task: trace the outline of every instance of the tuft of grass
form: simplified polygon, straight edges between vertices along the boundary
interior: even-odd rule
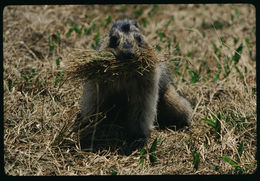
[[[147,152],[147,148],[145,147],[142,148],[140,152],[139,164],[143,166],[145,166],[145,161],[148,154],[149,156],[149,161],[151,165],[154,165],[155,164],[157,160],[156,151],[158,142],[157,137],[156,137],[150,147],[148,151]]]
[[[126,5],[120,5],[120,11],[121,13],[125,13],[126,11]]]
[[[160,52],[162,48],[161,47],[158,43],[156,46],[156,49]]]
[[[25,81],[25,84],[29,84],[29,78],[25,75],[23,73],[22,77]]]
[[[238,154],[236,155],[237,157],[236,161],[227,156],[225,156],[221,157],[222,160],[228,163],[233,167],[235,168],[235,169],[238,173],[242,173],[243,170],[241,166],[240,165],[241,163],[241,159],[240,159],[243,153],[244,149],[244,141],[241,141],[238,148]]]
[[[158,12],[158,11],[160,7],[158,4],[153,4],[152,7],[148,13],[149,18],[150,17]]]
[[[190,77],[190,81],[193,83],[199,82],[200,80],[200,75],[196,72],[192,70],[187,71],[189,72]]]
[[[112,170],[111,176],[112,175],[117,175],[118,174],[117,170]]]
[[[137,18],[141,17],[143,13],[142,6],[140,5],[135,5],[134,8],[134,12],[135,18]]]
[[[157,144],[158,140],[157,142],[157,137],[156,137],[153,142],[149,150],[149,158],[150,162],[152,165],[156,163],[157,159],[156,154],[156,152],[155,152],[157,148]]]
[[[224,24],[217,20],[216,19],[213,23],[213,26],[217,29],[222,29],[224,26]]]
[[[217,134],[216,138],[219,138],[221,133],[221,125],[220,118],[221,120],[220,112],[217,116],[217,117],[213,114],[211,112],[211,115],[212,119],[201,118],[201,121],[202,119],[205,123],[214,128],[214,129]]]
[[[61,41],[60,32],[56,32],[58,33],[52,35],[48,37],[49,43],[49,54],[52,54],[57,45],[60,45]]]
[[[158,35],[161,42],[165,36],[165,34],[163,33],[158,33]]]
[[[220,158],[222,159],[222,160],[228,163],[232,166],[234,167],[237,172],[241,172],[242,170],[240,166],[238,166],[238,162],[237,162],[230,158],[226,156],[224,156]]]
[[[81,27],[80,29],[77,25],[73,24],[72,23],[71,27],[66,34],[67,39],[69,37],[70,37],[72,32],[74,32],[79,35],[82,33]]]
[[[94,44],[92,44],[92,47],[95,51],[97,47],[100,40],[100,33],[99,32],[94,36],[93,41],[94,39]]]
[[[171,16],[167,23],[166,22],[165,26],[167,29],[171,23],[174,22],[174,16]]]
[[[84,28],[84,33],[85,35],[89,35],[95,30],[97,26],[96,23],[91,23],[91,24],[88,28]]]
[[[109,14],[106,19],[105,20],[105,21],[107,25],[111,24],[112,20],[111,14],[110,16]]]

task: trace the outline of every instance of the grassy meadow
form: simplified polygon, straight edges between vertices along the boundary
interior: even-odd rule
[[[68,5],[8,6],[4,8],[3,17],[3,50],[4,60],[3,64],[4,108],[4,170],[6,175],[159,175],[164,174],[175,175],[200,174],[204,175],[217,174],[251,174],[255,172],[257,167],[256,152],[257,146],[256,77],[256,27],[255,6],[247,4],[200,4],[140,5]],[[176,131],[171,129],[161,130],[157,128],[153,130],[147,146],[128,155],[121,154],[116,150],[108,148],[93,152],[82,149],[80,144],[78,135],[70,132],[71,125],[75,119],[79,110],[82,87],[82,83],[66,81],[63,70],[69,61],[69,55],[76,50],[95,49],[98,43],[108,31],[114,21],[124,18],[129,18],[137,21],[151,44],[160,52],[164,52],[169,62],[172,76],[177,89],[190,101],[194,110],[192,123],[190,127]]]

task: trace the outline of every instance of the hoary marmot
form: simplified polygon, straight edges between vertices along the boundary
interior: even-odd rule
[[[120,118],[124,121],[124,126],[129,138],[135,141],[141,145],[145,144],[156,119],[158,122],[160,127],[163,128],[172,125],[176,125],[177,129],[190,124],[192,117],[192,109],[190,103],[181,95],[177,91],[171,79],[166,63],[162,61],[150,71],[145,73],[141,76],[133,76],[131,75],[123,77],[111,83],[96,82],[89,80],[84,83],[81,107],[81,117],[91,119],[91,115],[95,115],[99,112],[107,112],[105,111],[115,105],[118,110],[121,110]],[[109,32],[101,41],[98,47],[98,51],[110,49],[115,56],[120,61],[131,61],[138,58],[142,49],[151,48],[151,46],[144,36],[137,23],[132,20],[127,19],[123,20],[117,20],[112,26]]]

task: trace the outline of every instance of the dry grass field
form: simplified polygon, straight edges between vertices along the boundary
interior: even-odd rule
[[[172,175],[201,174],[253,174],[257,169],[256,148],[256,122],[256,19],[254,6],[246,4],[208,4],[185,5],[74,5],[40,6],[8,6],[4,8],[3,21],[4,87],[4,170],[7,175],[155,175],[168,174]],[[128,155],[120,154],[119,150],[108,147],[94,151],[89,151],[82,149],[77,133],[70,133],[70,127],[74,120],[79,109],[80,98],[82,91],[82,84],[65,80],[65,76],[62,70],[70,60],[69,56],[74,50],[95,49],[99,41],[108,31],[114,21],[126,17],[136,20],[151,43],[158,51],[165,52],[170,65],[173,80],[178,89],[191,102],[194,109],[194,116],[190,127],[176,131],[171,129],[161,130],[157,128],[153,130],[147,146]]]

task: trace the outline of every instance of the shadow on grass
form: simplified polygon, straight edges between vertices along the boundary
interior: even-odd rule
[[[138,147],[135,143],[135,141],[128,137],[127,132],[124,125],[124,118],[121,117],[118,112],[112,111],[112,113],[95,115],[86,120],[82,118],[79,113],[75,122],[77,126],[74,130],[78,136],[78,141],[82,150],[97,153],[103,150],[109,150],[113,152],[116,151],[120,154],[125,155],[129,155],[135,150],[141,148],[140,146]]]
[[[86,121],[79,114],[75,122],[79,124],[75,130],[73,130],[77,133],[78,137],[78,141],[82,150],[88,152],[99,153],[104,150],[108,150],[113,152],[117,152],[122,155],[130,155],[133,151],[137,150],[141,150],[145,144],[141,144],[137,141],[132,139],[127,135],[127,131],[124,125],[124,121],[117,115],[113,117],[107,117],[107,115],[103,115],[95,116],[95,118],[91,118]],[[176,131],[183,128],[178,128],[174,125],[166,128],[173,129],[171,130]],[[161,128],[157,125],[155,129],[163,129],[167,127]],[[88,121],[95,119],[95,121]]]

